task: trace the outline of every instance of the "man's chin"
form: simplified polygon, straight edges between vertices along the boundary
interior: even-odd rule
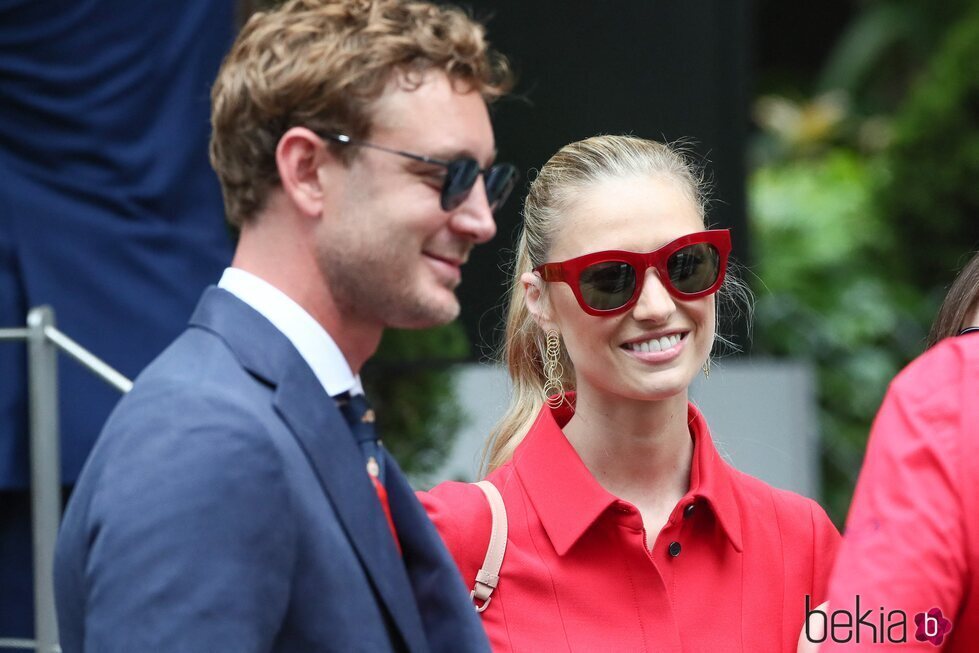
[[[460,313],[460,305],[453,292],[443,287],[433,291],[428,291],[396,314],[389,314],[387,325],[392,328],[411,329],[424,329],[444,325],[456,319]]]

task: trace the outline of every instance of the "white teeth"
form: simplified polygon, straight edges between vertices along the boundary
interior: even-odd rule
[[[681,341],[682,337],[680,334],[674,334],[669,336],[665,336],[657,339],[653,339],[639,343],[632,343],[626,346],[630,349],[641,352],[659,352],[674,347]]]

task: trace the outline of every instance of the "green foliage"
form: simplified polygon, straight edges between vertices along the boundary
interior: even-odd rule
[[[926,64],[948,30],[970,6],[976,6],[976,0],[943,0],[939,2],[922,2],[918,0],[876,0],[865,3],[863,10],[852,20],[838,40],[824,65],[814,91],[818,93],[829,91],[844,91],[853,99],[858,112],[867,115],[882,112],[891,112],[904,100],[915,77]]]
[[[875,199],[897,235],[894,273],[902,276],[924,292],[932,292],[947,284],[970,250],[979,248],[979,9],[978,5],[951,29],[942,48],[894,121],[892,144],[887,154],[889,177],[879,187]]]
[[[378,351],[365,367],[362,376],[366,390],[378,415],[378,426],[384,442],[403,468],[411,475],[418,476],[432,472],[440,465],[449,451],[455,436],[464,423],[463,414],[453,390],[452,364],[466,359],[471,348],[461,325],[457,322],[437,328],[423,331],[387,330]]]
[[[755,343],[754,352],[811,360],[817,371],[821,428],[825,450],[826,505],[833,518],[842,523],[870,424],[890,379],[920,350],[930,308],[916,292],[887,274],[881,263],[893,245],[889,229],[872,204],[872,190],[881,173],[880,164],[849,149],[835,148],[818,157],[774,164],[758,169],[751,178],[749,198],[755,248],[759,253]]]
[[[912,89],[888,121],[890,134],[883,149],[862,148],[839,138],[846,131],[826,130],[827,141],[803,148],[768,148],[783,155],[766,159],[750,180],[749,197],[759,277],[755,353],[811,359],[817,371],[827,511],[841,525],[873,418],[890,379],[923,348],[925,334],[947,286],[979,238],[979,1],[946,6],[959,17],[954,22],[921,15],[923,8],[902,1],[872,4],[850,31],[874,35],[868,42],[844,38],[840,56],[832,57],[825,79],[845,80],[850,95],[874,93],[866,67],[899,42],[917,39],[914,51],[921,55],[924,42],[939,44],[930,60],[899,86]],[[852,114],[839,120],[853,124],[853,141],[859,141],[860,119]],[[907,30],[910,24],[929,22],[915,35]],[[803,118],[819,106],[798,105]],[[787,138],[762,122],[777,139]],[[848,57],[855,69],[843,69]]]

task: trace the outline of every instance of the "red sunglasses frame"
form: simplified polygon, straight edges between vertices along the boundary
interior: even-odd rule
[[[649,253],[639,253],[616,250],[595,252],[560,262],[542,264],[533,269],[547,282],[563,282],[570,286],[581,308],[587,313],[594,316],[612,316],[628,311],[638,300],[642,292],[647,270],[651,267],[657,270],[661,283],[672,296],[683,301],[698,299],[716,292],[724,280],[731,248],[730,231],[724,229],[699,232],[680,237]],[[588,305],[581,294],[579,279],[582,271],[592,265],[605,262],[616,262],[629,264],[636,272],[636,286],[630,299],[621,306],[610,309],[597,309]],[[719,266],[717,279],[709,288],[693,293],[684,293],[671,284],[667,267],[668,258],[679,250],[692,244],[708,244],[714,246],[719,256]]]

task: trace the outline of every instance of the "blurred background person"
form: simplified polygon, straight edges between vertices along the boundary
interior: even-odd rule
[[[882,648],[899,637],[901,629],[890,630],[891,623],[906,620],[906,644],[900,650],[973,651],[979,638],[979,465],[979,257],[975,255],[953,283],[931,330],[929,350],[900,373],[890,386],[872,430],[865,459],[847,521],[846,534],[831,578],[828,615],[842,609],[853,614],[872,609],[876,625],[879,610],[888,615],[886,631],[855,623],[863,640],[859,650],[870,650],[875,640]],[[853,629],[830,629],[820,651],[852,650],[857,632]]]
[[[0,0],[0,327],[23,327],[29,309],[46,303],[54,309],[58,328],[127,376],[133,377],[182,329],[203,287],[217,276],[230,259],[230,244],[218,182],[207,161],[209,88],[234,30],[234,0],[125,2],[120,0],[50,1]],[[28,446],[26,349],[21,343],[0,343],[0,637],[29,637],[32,631],[32,590]],[[120,394],[63,355],[59,367],[62,482],[71,487],[108,413]]]
[[[727,272],[730,238],[728,230],[706,230],[703,181],[682,154],[660,143],[633,137],[601,136],[565,146],[547,162],[529,188],[508,308],[504,356],[514,389],[511,403],[488,445],[489,480],[501,492],[510,529],[498,587],[482,617],[494,650],[711,650],[779,651],[794,647],[809,599],[820,603],[840,535],[816,502],[772,487],[731,467],[717,452],[704,417],[688,397],[689,385],[702,370],[707,377],[716,334],[716,292],[737,293],[740,285]],[[490,510],[484,494],[472,484],[449,482],[420,496],[468,582],[476,579],[490,540]],[[722,596],[705,616],[704,595]]]

